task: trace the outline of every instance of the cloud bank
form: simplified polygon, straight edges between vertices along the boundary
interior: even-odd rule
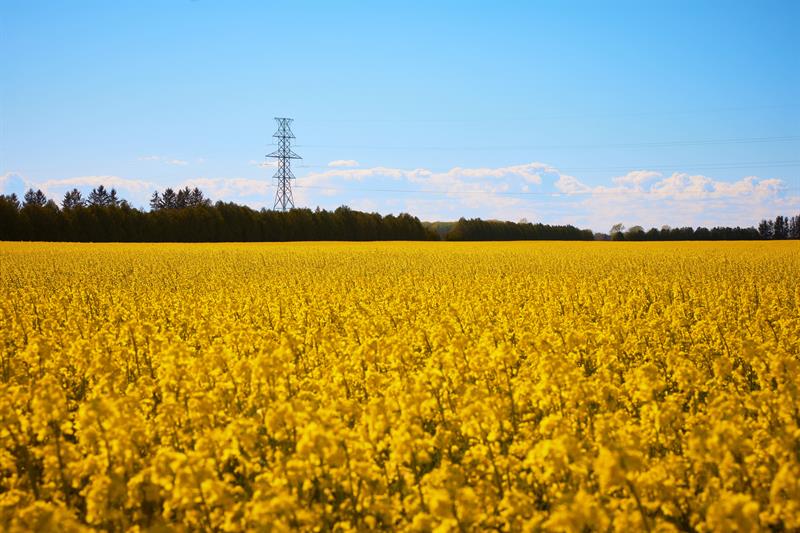
[[[368,194],[372,184],[382,184],[372,195],[395,195],[379,203],[379,210],[385,212],[402,209],[428,220],[449,220],[463,216],[515,220],[523,218],[553,223],[571,223],[603,232],[616,222],[658,227],[662,225],[734,225],[748,226],[756,224],[760,218],[771,218],[778,214],[788,214],[800,210],[800,198],[780,179],[749,176],[733,181],[719,180],[708,176],[678,172],[669,174],[647,169],[638,169],[612,178],[605,184],[591,185],[546,163],[532,162],[519,165],[499,167],[454,168],[439,172],[424,168],[410,169],[379,167],[352,169],[335,169],[307,174],[296,183],[312,197],[341,197]]]

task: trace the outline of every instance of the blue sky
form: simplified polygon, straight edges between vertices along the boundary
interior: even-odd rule
[[[295,151],[304,157],[295,168],[295,201],[299,206],[333,208],[342,205],[384,213],[408,212],[426,220],[453,220],[459,216],[569,223],[605,232],[616,221],[629,225],[753,225],[761,218],[800,211],[800,2],[283,2],[279,3],[208,0],[16,2],[0,0],[0,190],[8,193],[38,186],[57,199],[75,185],[85,193],[100,182],[115,187],[136,206],[145,206],[153,189],[198,184],[210,197],[261,207],[273,205],[273,169],[264,165],[278,116],[294,117]]]

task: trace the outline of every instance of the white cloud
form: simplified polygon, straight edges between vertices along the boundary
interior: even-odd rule
[[[213,178],[199,177],[185,180],[176,185],[175,188],[187,187],[192,188],[197,187],[203,191],[205,197],[213,201],[230,201],[256,209],[272,207],[275,194],[274,180],[266,178],[262,179],[254,179],[238,177],[219,177]],[[307,190],[293,189],[293,196],[295,203],[298,207],[304,207],[308,205],[309,199]]]
[[[379,202],[369,199],[360,199],[351,203],[349,206],[353,209],[364,212],[375,212],[379,210]]]
[[[664,224],[675,226],[754,226],[761,218],[772,218],[778,214],[785,214],[800,210],[800,197],[784,195],[785,185],[781,179],[750,176],[733,181],[718,180],[707,176],[676,172],[666,176],[656,171],[636,171],[611,180],[616,186],[599,185],[591,187],[572,177],[562,176],[555,183],[556,188],[572,199],[563,208],[571,210],[584,223],[596,230],[605,231],[616,222],[647,227],[658,227]]]
[[[555,169],[549,165],[542,163],[535,162],[520,165],[492,168],[485,167],[475,168],[469,168],[455,167],[447,172],[442,174],[433,174],[432,178],[446,180],[448,179],[476,179],[517,177],[522,178],[525,182],[535,184],[541,184],[542,180],[541,172],[555,172]]]
[[[638,170],[610,179],[607,184],[590,185],[547,164],[535,162],[517,166],[468,168],[456,167],[442,172],[424,168],[408,169],[388,167],[356,168],[335,168],[302,176],[295,182],[294,197],[297,206],[334,208],[342,204],[384,213],[406,211],[426,220],[453,220],[462,216],[516,220],[522,218],[549,223],[569,223],[603,232],[616,222],[648,226],[715,225],[749,226],[780,213],[788,214],[800,210],[800,198],[785,195],[783,180],[773,178],[746,177],[734,182],[683,173],[664,175],[656,171]],[[225,178],[200,178],[184,184],[198,186],[214,199],[229,199],[258,208],[272,205],[275,184],[269,179]]]
[[[464,210],[482,210],[480,216],[495,218],[520,218],[533,216],[529,199],[515,197],[514,193],[531,192],[531,185],[540,186],[544,176],[558,171],[551,165],[539,161],[517,165],[498,167],[454,167],[445,171],[436,171],[424,168],[406,169],[379,166],[367,168],[336,168],[320,172],[313,172],[299,177],[297,184],[300,190],[319,200],[329,197],[350,196],[345,202],[354,202],[359,189],[348,182],[383,182],[383,203],[385,212],[395,211],[395,204],[389,205],[387,195],[395,196],[392,189],[396,186],[398,194],[416,199],[432,195],[437,196],[457,211],[447,209],[457,217],[467,214]],[[408,209],[413,213],[419,213],[420,209]],[[388,186],[384,180],[391,180]],[[459,208],[462,212],[456,213]]]
[[[178,189],[187,186],[191,188],[198,187],[204,192],[206,196],[212,199],[229,199],[244,198],[256,196],[271,196],[274,192],[273,185],[270,180],[262,179],[232,178],[201,178],[187,179],[179,185]]]
[[[553,185],[560,191],[567,194],[581,194],[591,192],[591,188],[581,182],[576,178],[569,175],[561,174]]]
[[[436,185],[443,189],[452,186],[458,187],[464,185],[474,186],[481,183],[494,188],[505,187],[504,178],[520,178],[526,183],[541,184],[542,180],[541,172],[555,172],[554,168],[543,163],[528,163],[528,164],[495,168],[487,167],[471,168],[455,167],[445,172],[435,172],[429,169],[419,168],[410,170],[380,166],[360,169],[336,169],[310,173],[302,177],[305,181],[317,183],[339,178],[348,181],[360,181],[372,177],[385,177],[397,180],[407,180],[413,183],[422,184]]]
[[[619,176],[612,179],[613,183],[623,186],[628,185],[632,185],[638,188],[648,181],[660,176],[661,174],[655,171],[635,170],[623,176]]]
[[[615,188],[602,185],[590,187],[574,177],[562,174],[555,183],[556,188],[566,194],[611,195],[628,198],[632,195],[650,195],[658,198],[689,199],[719,198],[749,195],[763,196],[775,195],[783,189],[783,181],[775,178],[763,179],[753,176],[744,177],[737,181],[729,181],[715,180],[707,176],[676,172],[666,177],[662,173],[654,171],[634,171],[624,176],[612,178]],[[652,182],[648,189],[642,186],[647,180]]]
[[[23,178],[15,174],[10,182],[15,185],[9,187],[9,181],[3,185],[3,189],[14,187],[18,189],[20,184],[24,183],[25,188],[41,189],[48,197],[59,203],[64,193],[76,187],[85,194],[97,186],[102,185],[109,189],[115,188],[122,198],[129,200],[135,205],[145,205],[149,192],[162,187],[158,184],[146,180],[130,179],[112,175],[80,176],[56,179],[50,179],[41,181],[33,179]]]
[[[356,167],[360,166],[358,161],[350,159],[351,160],[334,160],[329,162],[328,165],[330,167]]]
[[[85,186],[95,187],[99,185],[103,185],[108,188],[114,188],[136,192],[146,191],[155,188],[156,184],[147,181],[134,179],[129,179],[111,175],[99,175],[97,176],[83,176],[60,179],[54,179],[38,182],[37,186],[45,192],[54,189],[61,189]]]
[[[786,196],[782,179],[750,176],[735,180],[721,180],[707,176],[676,172],[668,175],[648,169],[639,169],[611,178],[607,183],[589,184],[546,163],[532,162],[520,165],[497,167],[456,167],[443,171],[422,168],[406,169],[389,167],[337,168],[301,176],[296,185],[314,202],[334,202],[351,203],[366,196],[379,199],[380,212],[394,212],[399,204],[407,211],[429,220],[475,216],[513,220],[524,218],[551,223],[570,223],[603,231],[616,222],[657,226],[663,225],[754,225],[762,218],[800,210],[797,197]]]

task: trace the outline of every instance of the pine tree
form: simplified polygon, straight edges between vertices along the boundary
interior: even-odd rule
[[[187,185],[185,188],[178,190],[176,197],[176,208],[181,209],[191,206],[189,203],[191,192]]]
[[[40,189],[35,191],[33,189],[29,189],[24,196],[24,207],[32,206],[39,207],[43,207],[47,204],[47,199],[44,193]]]
[[[78,207],[82,207],[84,204],[80,191],[76,187],[72,191],[66,192],[62,201],[62,209],[73,209]]]
[[[162,195],[162,208],[167,209],[173,209],[177,208],[177,196],[175,192],[172,188],[166,188]]]
[[[108,206],[111,202],[109,193],[108,192],[103,185],[99,185],[97,188],[93,189],[88,197],[88,204],[92,206],[99,206],[101,207]]]
[[[151,196],[150,203],[150,207],[152,211],[156,211],[162,209],[164,206],[160,195],[158,191],[154,191],[153,195]]]
[[[207,206],[211,203],[209,199],[205,198],[203,192],[199,188],[195,187],[191,192],[190,197],[190,206],[195,207],[203,206]]]
[[[19,211],[21,205],[17,196],[16,193],[12,193],[9,195],[4,195],[0,194],[0,202],[4,202],[8,205],[12,207],[14,211]]]

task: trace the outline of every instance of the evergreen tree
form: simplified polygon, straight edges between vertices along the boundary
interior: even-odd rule
[[[103,207],[111,205],[111,196],[102,184],[96,188],[92,190],[87,199],[90,206],[96,206]]]
[[[10,195],[0,195],[0,241],[11,240],[23,240],[26,236],[25,227],[21,224],[20,215],[20,202],[14,193]]]
[[[196,187],[191,191],[189,201],[189,205],[193,207],[208,206],[212,203],[209,199],[205,198],[203,192],[198,188]]]
[[[189,190],[188,186],[181,189],[177,191],[175,204],[177,209],[182,209],[190,206],[189,202],[191,193],[190,188]]]
[[[35,191],[31,188],[25,193],[24,198],[24,202],[23,206],[26,207],[32,206],[37,207],[43,207],[47,204],[47,199],[44,193],[40,189]]]
[[[151,196],[150,203],[150,207],[152,211],[156,211],[163,208],[163,202],[160,195],[158,191],[154,191],[153,195]]]
[[[16,194],[14,193],[8,195],[0,195],[0,201],[17,211],[21,210],[21,205]]]
[[[84,204],[80,191],[76,187],[72,191],[66,192],[62,201],[62,209],[73,209],[78,207],[82,207]]]
[[[162,209],[173,209],[177,208],[177,196],[175,192],[172,188],[168,188],[163,192],[161,200]]]

